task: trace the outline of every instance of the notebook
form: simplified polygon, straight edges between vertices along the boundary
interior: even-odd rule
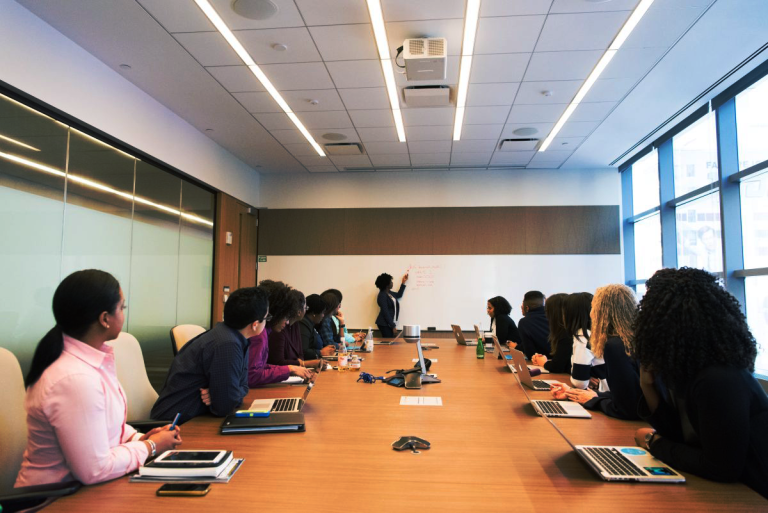
[[[237,417],[234,415],[227,416],[221,426],[220,431],[221,434],[271,433],[289,432],[305,432],[305,426],[304,415],[300,412],[292,412],[266,417]]]

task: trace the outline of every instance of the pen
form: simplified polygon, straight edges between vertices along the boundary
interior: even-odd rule
[[[180,411],[175,417],[171,426],[170,426],[169,430],[174,430],[180,417]]]

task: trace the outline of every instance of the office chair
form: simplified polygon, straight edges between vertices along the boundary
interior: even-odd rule
[[[206,329],[197,325],[185,324],[173,327],[170,331],[170,335],[172,346],[174,356],[178,354],[182,347],[188,342],[206,331]]]

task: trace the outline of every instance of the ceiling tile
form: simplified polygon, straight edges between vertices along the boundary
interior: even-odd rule
[[[378,53],[371,24],[356,24],[350,25],[316,26],[309,29],[324,61],[356,60],[377,59]]]
[[[554,104],[550,105],[513,105],[506,123],[521,123],[525,124],[534,123],[545,123],[549,122],[553,123],[557,121],[567,106],[567,104]]]
[[[387,109],[381,109],[379,110],[352,110],[348,111],[351,118],[355,126],[361,128],[381,127],[394,126],[393,116],[391,110]]]
[[[463,1],[462,4],[462,15],[455,19],[433,19],[429,21],[407,21],[386,23],[386,30],[391,53],[395,56],[395,49],[403,44],[405,39],[429,37],[442,37],[447,39],[447,51],[449,56],[456,56],[461,55],[461,47],[463,35]],[[422,2],[407,1],[410,6],[416,6]]]
[[[265,92],[245,92],[243,93],[233,93],[233,95],[243,106],[248,111],[253,113],[282,112],[282,110],[272,98],[270,94]]]
[[[451,153],[439,153],[435,154],[421,153],[416,154],[411,154],[411,162],[412,166],[437,165],[449,165],[451,156]]]
[[[317,142],[321,144],[326,143],[335,143],[360,142],[359,136],[354,128],[344,128],[328,129],[325,128],[321,129],[315,129],[309,130],[311,135],[314,137]],[[341,135],[345,137],[344,139],[330,138],[325,137],[325,135]]]
[[[306,89],[307,85],[311,85],[314,89],[333,89],[334,85],[323,63],[320,62],[306,63],[270,64],[261,66],[261,69],[277,89],[281,91],[292,90],[302,90]]]
[[[316,154],[315,155],[299,156],[295,157],[299,162],[306,166],[326,166],[334,164],[327,157],[322,157]]]
[[[555,162],[561,164],[574,152],[571,151],[549,150],[543,152],[537,152],[531,161],[529,165],[533,166],[537,163],[550,162]]]
[[[631,79],[598,79],[589,91],[584,98],[583,102],[617,102],[622,100],[635,84],[638,80],[630,78]]]
[[[487,106],[483,107],[466,107],[463,123],[465,125],[469,125],[478,124],[482,125],[493,124],[501,124],[505,122],[510,110],[508,106]]]
[[[452,166],[479,165],[488,165],[492,155],[492,152],[486,152],[484,153],[453,153],[451,157],[450,164]]]
[[[319,90],[308,90],[286,91],[281,93],[284,98],[294,112],[316,112],[320,111],[345,110],[345,107],[335,89],[321,89]],[[317,101],[317,105],[312,105],[311,101]]]
[[[583,83],[581,80],[572,80],[568,81],[556,81],[524,82],[521,84],[515,101],[515,105],[549,104],[567,104],[572,100],[576,93]],[[544,94],[545,90],[551,92],[550,97]]]
[[[472,60],[472,66],[470,80],[471,83],[481,83],[518,82],[522,81],[531,54],[527,53],[513,53],[509,54],[481,55],[475,55]]]
[[[347,109],[353,110],[358,109],[362,110],[369,109],[387,109],[390,107],[388,98],[386,88],[382,87],[375,87],[373,88],[339,89],[338,91]]]
[[[369,23],[370,19],[365,2],[360,0],[324,0],[322,3],[317,0],[295,0],[307,25],[333,25],[357,23]]]
[[[369,142],[364,144],[366,151],[369,155],[401,154],[408,154],[408,145],[400,142]]]
[[[469,140],[484,139],[488,140],[493,139],[498,139],[504,124],[482,125],[465,125],[462,127],[461,140],[464,141]]]
[[[600,12],[576,14],[556,14],[547,16],[541,35],[536,45],[536,52],[545,51],[602,50],[606,49],[630,14],[628,10],[614,12]]]
[[[295,126],[285,113],[279,112],[281,113],[264,113],[254,114],[254,117],[268,130],[293,129]]]
[[[667,48],[628,48],[622,46],[600,76],[602,79],[613,78],[629,78],[638,79],[645,75],[667,51]]]
[[[441,126],[434,125],[430,126],[405,126],[406,138],[409,141],[433,141],[444,140],[449,141],[452,139],[453,131],[453,125],[445,125]]]
[[[582,80],[586,79],[604,52],[599,50],[591,50],[589,51],[547,52],[537,52],[533,54],[525,74],[525,81],[572,80]]]
[[[493,139],[491,140],[467,140],[453,141],[452,150],[453,154],[460,153],[475,153],[484,152],[491,153],[496,150],[498,139]]]
[[[549,13],[577,13],[601,11],[617,11],[624,10],[631,11],[637,6],[638,0],[621,0],[599,1],[569,0],[554,0]]]
[[[233,11],[231,7],[234,2],[231,0],[211,0],[211,2],[217,12],[230,29],[234,31],[245,29],[262,29],[286,27],[302,27],[304,24],[300,14],[293,1],[294,0],[271,0],[278,8],[277,13],[273,16],[264,20],[255,20],[243,17]]]
[[[509,123],[505,125],[502,131],[501,136],[502,139],[517,138],[542,138],[546,137],[554,126],[554,122],[550,123]],[[537,130],[537,132],[531,135],[519,135],[514,133],[514,131],[522,128],[533,128]]]
[[[408,81],[405,74],[396,72],[395,77],[396,83],[400,88],[408,86],[418,85],[422,86],[427,85],[447,85],[455,87],[458,82],[460,57],[458,56],[449,56],[447,59],[446,80],[430,80]]]
[[[291,63],[320,61],[321,58],[306,27],[300,28],[290,28],[238,31],[235,35],[257,64]],[[277,51],[271,47],[276,44],[283,44],[288,47],[285,51]]]
[[[563,164],[556,162],[542,162],[541,161],[534,163],[532,162],[525,168],[530,169],[558,169]]]
[[[380,63],[378,60],[359,60],[355,61],[339,61],[326,63],[329,71],[337,88],[350,88],[381,87],[385,85]]]
[[[477,83],[469,85],[467,96],[467,106],[474,106],[507,105],[512,105],[520,83]]]
[[[344,156],[334,156],[330,157],[331,161],[339,168],[357,167],[371,167],[372,165],[370,160],[367,155],[348,155]]]
[[[406,109],[402,111],[405,126],[424,125],[448,125],[454,122],[455,107],[441,107],[439,108],[414,108]]]
[[[356,129],[359,134],[361,139],[364,143],[384,141],[398,141],[397,133],[394,125],[390,127],[358,128]]]
[[[265,89],[258,80],[251,72],[248,67],[242,65],[240,66],[231,66],[211,67],[205,68],[225,89],[232,92],[265,91]]]
[[[703,2],[695,7],[680,6],[678,2],[655,2],[649,9],[643,18],[624,43],[622,49],[628,48],[659,47],[670,47],[698,17],[702,11],[711,2]]]
[[[298,130],[292,129],[294,130],[288,129],[284,130],[280,129],[281,130],[271,130],[271,134],[282,144],[291,144],[298,143],[302,142],[306,140],[302,134]]]
[[[475,54],[495,54],[517,52],[529,52],[533,51],[547,16],[536,15],[534,16],[516,16],[502,17],[480,18],[478,25],[477,34],[474,50]]]
[[[464,0],[419,0],[415,2],[412,0],[382,0],[382,8],[385,21],[420,20],[429,20],[455,18],[464,18]]]
[[[326,128],[330,129],[349,128],[353,126],[349,116],[346,111],[328,111],[324,112],[303,112],[297,115],[307,129]]]
[[[481,4],[481,9],[480,13],[481,17],[504,16],[547,14],[549,10],[552,0],[483,0]]]
[[[315,173],[338,172],[337,168],[335,166],[331,165],[329,166],[307,166],[307,171]]]
[[[374,155],[370,155],[370,159],[373,165],[377,167],[388,166],[411,166],[409,154],[405,154],[392,154]]]
[[[452,141],[408,141],[408,148],[411,155],[418,154],[422,154],[426,153],[429,154],[444,153],[445,152],[450,153],[452,144]]]
[[[490,163],[492,165],[526,165],[536,153],[535,151],[521,151],[519,152],[495,152]]]
[[[559,137],[586,137],[601,123],[596,121],[592,122],[578,122],[569,120],[563,127],[558,134]]]
[[[188,2],[161,0],[136,0],[169,32],[189,32],[214,31],[215,27],[211,24],[201,10],[194,5]]]
[[[303,143],[296,143],[284,144],[285,148],[292,154],[295,156],[319,155],[314,149],[307,141]]]
[[[217,32],[199,32],[197,33],[188,33],[174,34],[174,36],[181,45],[203,66],[240,65],[244,63],[231,48],[223,37]]]
[[[605,102],[589,103],[581,102],[571,116],[568,121],[601,121],[607,117],[609,113],[617,104],[616,102]]]

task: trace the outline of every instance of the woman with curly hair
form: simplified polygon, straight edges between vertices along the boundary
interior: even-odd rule
[[[547,298],[545,305],[545,311],[549,327],[549,337],[551,359],[544,355],[536,353],[531,359],[532,363],[537,366],[543,367],[548,371],[552,373],[566,373],[570,372],[571,360],[573,345],[572,338],[564,323],[563,312],[564,304],[568,294],[562,293],[553,294]]]
[[[654,456],[676,468],[715,481],[741,481],[768,499],[768,397],[752,374],[757,351],[756,344],[736,299],[718,284],[714,276],[702,270],[683,267],[679,269],[662,269],[646,282],[647,290],[641,302],[635,328],[635,355],[640,365],[640,380],[643,396],[638,413],[654,427],[637,430],[635,438],[638,445],[648,449]]]
[[[403,276],[398,292],[392,292],[394,283],[391,275],[384,273],[378,276],[375,281],[375,285],[379,290],[377,301],[380,311],[375,322],[383,338],[391,338],[395,336],[394,331],[399,314],[400,309],[399,300],[403,296],[406,286],[405,284],[409,276],[408,272]]]
[[[603,360],[608,390],[598,392],[588,389],[571,388],[564,391],[567,398],[583,405],[587,409],[600,410],[609,416],[624,419],[638,419],[637,406],[641,395],[638,366],[631,356],[631,347],[633,340],[632,326],[637,314],[637,302],[634,292],[624,285],[614,284],[598,288],[594,296],[590,315],[592,330],[590,340],[591,350],[595,357]]]
[[[511,319],[510,315],[512,308],[509,302],[503,296],[497,296],[487,300],[487,313],[491,319],[490,324],[490,330],[497,338],[501,345],[511,343],[510,347],[523,351],[520,334],[515,322]]]

